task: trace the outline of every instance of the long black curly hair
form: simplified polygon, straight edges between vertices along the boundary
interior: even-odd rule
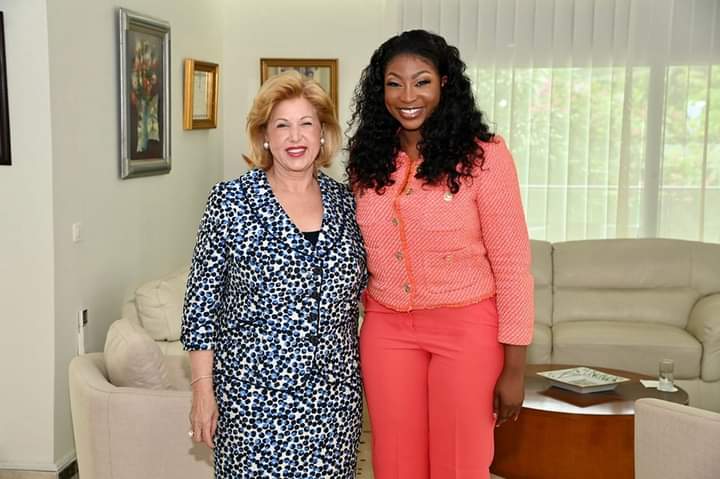
[[[444,180],[452,193],[458,193],[462,178],[471,178],[474,167],[483,167],[484,153],[476,140],[487,141],[493,139],[493,134],[483,119],[483,114],[477,109],[469,78],[465,74],[466,65],[460,58],[458,48],[449,45],[441,36],[423,30],[410,30],[391,38],[385,42],[373,53],[369,65],[363,70],[360,81],[354,92],[349,130],[356,129],[350,136],[348,145],[349,159],[346,170],[351,187],[355,190],[373,189],[381,195],[386,187],[394,183],[390,176],[396,168],[394,159],[400,148],[397,132],[401,124],[392,117],[386,109],[384,97],[385,70],[388,63],[398,55],[406,54],[418,56],[427,61],[435,67],[440,77],[446,77],[447,81],[441,90],[440,103],[421,127],[421,140],[418,144],[418,149],[423,158],[415,176],[430,184],[437,184]]]

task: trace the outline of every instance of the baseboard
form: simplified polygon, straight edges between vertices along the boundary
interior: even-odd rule
[[[77,464],[75,454],[73,451],[56,464],[42,464],[0,463],[0,479],[71,479],[77,472]]]
[[[57,466],[56,471],[61,472],[70,466],[74,463],[77,468],[76,461],[76,455],[74,450],[70,451],[67,455],[57,462]]]
[[[57,479],[57,473],[49,471],[28,470],[8,469],[0,469],[0,479]]]
[[[4,471],[12,472],[13,471],[24,471],[47,472],[58,472],[58,465],[53,463],[49,464],[39,463],[0,463],[0,474]],[[1,474],[0,479],[3,479]]]

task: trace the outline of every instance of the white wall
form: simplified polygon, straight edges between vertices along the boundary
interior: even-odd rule
[[[227,133],[224,139],[224,173],[226,178],[238,177],[246,168],[240,154],[249,152],[245,136],[245,119],[260,85],[260,58],[337,58],[339,62],[339,117],[344,130],[349,117],[349,107],[355,86],[372,53],[385,39],[384,0],[363,0],[247,1],[225,0],[226,5],[224,45],[224,77],[226,82],[232,82],[231,88],[225,88],[223,101],[224,107],[223,119]],[[345,175],[342,157],[337,159],[328,172],[339,180]]]
[[[118,111],[117,20],[114,0],[48,1],[54,169],[54,204],[56,261],[55,280],[55,366],[56,370],[54,452],[55,461],[60,461],[73,452],[66,374],[68,363],[75,353],[75,328],[77,311],[85,306],[89,311],[89,324],[86,330],[87,350],[102,350],[107,329],[110,323],[118,318],[123,300],[133,288],[146,281],[175,270],[190,259],[196,229],[210,186],[222,177],[222,129],[185,131],[182,127],[183,81],[183,60],[188,57],[215,62],[222,60],[222,6],[221,1],[172,0],[124,0],[123,7],[168,21],[171,26],[171,103],[172,171],[167,175],[122,180],[118,179]],[[83,242],[73,244],[71,230],[74,221],[82,224]]]
[[[0,0],[0,9],[4,14],[12,157],[13,166],[0,166],[0,374],[0,468],[10,464],[52,463],[53,385],[54,324],[53,285],[52,163],[51,158],[47,28],[45,0]]]
[[[67,386],[67,365],[76,352],[76,314],[79,309],[88,307],[90,323],[86,331],[87,350],[102,350],[105,334],[110,323],[119,317],[123,300],[138,284],[178,268],[189,260],[199,218],[211,184],[222,178],[222,129],[185,132],[182,128],[183,59],[187,57],[222,62],[222,0],[127,0],[123,6],[171,22],[172,172],[167,175],[127,180],[118,179],[118,88],[116,2],[108,0],[26,1],[0,1],[0,6],[5,13],[14,166],[0,168],[0,228],[0,309],[4,318],[0,346],[0,372],[3,379],[0,413],[0,468],[52,470],[73,457],[74,452]],[[71,224],[81,222],[83,242],[71,242]]]

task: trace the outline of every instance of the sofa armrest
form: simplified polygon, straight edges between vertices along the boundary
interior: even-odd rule
[[[716,293],[701,298],[694,306],[690,314],[687,330],[701,342],[703,347],[703,353],[701,361],[701,378],[707,382],[716,381],[720,379],[720,293]]]
[[[102,354],[97,353],[74,358],[71,362],[69,377],[72,415],[80,476],[98,479],[128,479],[142,477],[151,477],[159,479],[192,478],[212,478],[211,451],[204,446],[194,444],[188,436],[191,391],[151,390],[115,387],[106,379]]]

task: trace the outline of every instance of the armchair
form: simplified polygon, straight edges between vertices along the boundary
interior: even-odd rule
[[[640,479],[716,479],[720,477],[720,454],[717,449],[720,442],[720,414],[656,399],[647,398],[636,401],[635,406],[635,478]]]
[[[96,479],[212,479],[211,452],[207,447],[193,443],[188,436],[188,414],[191,398],[188,381],[187,360],[181,357],[168,357],[166,361],[171,383],[178,389],[182,389],[187,385],[187,390],[155,390],[115,386],[109,382],[103,353],[92,353],[72,359],[69,370],[71,406],[80,477]]]

